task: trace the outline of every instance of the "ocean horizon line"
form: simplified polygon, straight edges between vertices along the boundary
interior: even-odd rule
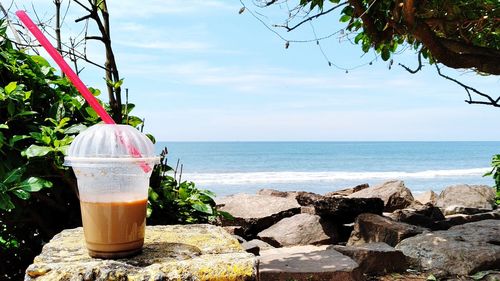
[[[155,144],[168,142],[173,143],[466,143],[464,142],[473,143],[473,142],[480,143],[491,143],[500,142],[500,140],[156,140]]]

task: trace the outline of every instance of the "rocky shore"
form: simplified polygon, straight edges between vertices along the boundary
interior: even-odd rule
[[[366,184],[322,195],[302,191],[284,192],[265,188],[254,194],[237,194],[219,199],[218,208],[232,214],[234,219],[219,222],[225,229],[236,237],[247,251],[259,256],[259,280],[392,280],[382,276],[394,276],[393,280],[500,280],[500,211],[494,203],[495,193],[491,187],[476,185],[462,185],[450,186],[438,194],[431,191],[414,196],[402,181],[394,180],[370,187]]]

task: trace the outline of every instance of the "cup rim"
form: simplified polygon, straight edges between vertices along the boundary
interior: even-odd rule
[[[106,157],[108,158],[102,157],[70,157],[68,156],[64,158],[63,166],[71,166],[80,164],[95,163],[114,163],[118,162],[127,163],[134,163],[147,162],[151,164],[158,164],[160,161],[160,156],[135,158],[133,157]]]

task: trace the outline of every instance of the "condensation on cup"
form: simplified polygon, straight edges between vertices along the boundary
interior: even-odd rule
[[[71,144],[64,164],[72,167],[77,179],[84,234],[89,255],[96,258],[121,258],[131,256],[140,252],[144,242],[149,181],[153,166],[159,162],[159,158],[155,154],[153,143],[143,134],[129,125],[97,124],[80,133]],[[141,157],[131,155],[131,148],[140,153]],[[145,165],[151,169],[144,169]]]

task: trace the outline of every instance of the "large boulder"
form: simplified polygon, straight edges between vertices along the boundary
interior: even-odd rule
[[[445,215],[450,215],[458,213],[470,214],[490,211],[494,209],[495,203],[495,192],[493,188],[485,185],[468,185],[465,184],[461,185],[456,185],[448,187],[441,192],[436,201],[436,206],[440,207]]]
[[[221,228],[211,225],[170,225],[168,226],[146,226],[144,246],[141,254],[132,257],[113,260],[95,259],[90,257],[86,248],[84,236],[82,228],[65,230],[55,236],[49,243],[45,244],[41,253],[27,269],[25,281],[50,281],[83,280],[89,281],[112,280],[235,280],[257,280],[257,260],[254,255],[244,252],[237,240]]]
[[[407,260],[403,253],[390,246],[385,243],[370,243],[357,246],[344,246],[336,245],[330,247],[345,255],[350,257],[359,264],[359,267],[363,273],[371,275],[377,275],[396,272],[402,272],[406,270],[409,265]]]
[[[354,229],[346,245],[360,245],[375,242],[383,242],[391,246],[397,245],[401,240],[424,232],[427,229],[409,224],[394,221],[388,218],[373,214],[362,214],[356,218]]]
[[[328,246],[315,246],[309,245],[307,246],[300,246],[270,249],[261,252],[259,267],[259,280],[274,281],[287,281],[291,280],[302,281],[322,281],[326,280],[345,281],[357,281],[362,280],[362,272],[360,271],[356,262],[350,258],[332,249],[327,249]]]
[[[471,275],[478,271],[482,271],[500,268],[500,224],[498,220],[485,220],[452,227],[448,230],[422,234],[401,241],[396,247],[400,250],[407,256],[411,258],[424,270],[431,272],[438,277],[450,275]]]
[[[229,212],[234,218],[234,220],[222,220],[222,226],[235,225],[241,226],[243,235],[247,238],[253,238],[259,232],[269,227],[283,218],[292,216],[300,212],[300,206],[293,197],[279,197],[267,195],[237,194],[225,197],[218,200],[218,210]]]
[[[392,180],[379,185],[356,192],[347,196],[350,198],[381,198],[384,202],[384,212],[392,212],[398,209],[402,209],[409,206],[413,203],[414,199],[410,190],[406,188],[403,181],[397,180]]]
[[[335,197],[329,197],[307,193],[302,194],[298,194],[296,198],[299,204],[303,206],[313,206],[316,214],[322,217],[333,221],[336,223],[352,223],[359,214],[366,213],[382,214],[384,202],[378,198],[357,198]]]
[[[262,231],[258,234],[259,239],[276,247],[316,244],[330,244],[335,243],[338,239],[338,231],[336,226],[330,222],[322,219],[318,215],[304,214],[298,214],[291,217],[283,219],[269,228]]]

